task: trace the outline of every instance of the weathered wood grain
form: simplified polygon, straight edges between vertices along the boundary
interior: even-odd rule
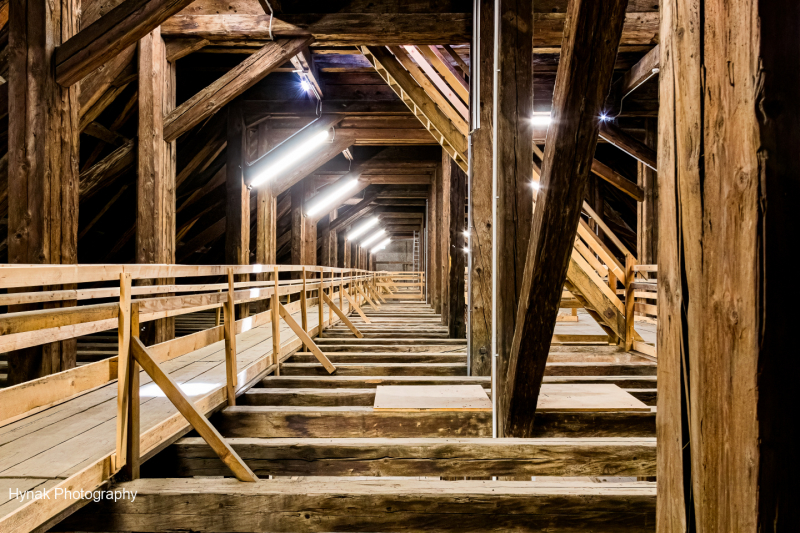
[[[534,213],[507,370],[506,380],[499,387],[501,402],[499,417],[504,419],[501,435],[521,437],[530,436],[534,425],[534,414],[563,288],[573,251],[573,245],[600,126],[600,113],[608,92],[622,31],[627,0],[599,3],[574,0],[569,5],[565,35],[554,95],[553,120],[548,133],[536,209]]]
[[[137,491],[137,500],[92,504],[63,523],[64,530],[105,531],[116,528],[131,531],[152,531],[182,529],[208,533],[231,529],[242,532],[277,531],[496,531],[556,529],[560,531],[637,532],[652,527],[655,513],[655,490],[652,483],[623,483],[605,484],[583,483],[533,484],[529,482],[380,480],[351,482],[344,491],[340,480],[322,478],[318,480],[272,480],[255,483],[239,483],[233,480],[186,479],[142,480],[115,486],[117,490]],[[178,506],[183,512],[173,514]]]
[[[377,439],[229,439],[229,444],[257,475],[302,476],[527,476],[651,476],[655,474],[656,439],[597,439],[581,438],[559,439]],[[185,438],[172,445],[158,465],[160,477],[219,476],[228,474],[227,469],[201,438]]]

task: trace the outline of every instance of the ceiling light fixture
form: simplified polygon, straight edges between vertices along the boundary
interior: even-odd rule
[[[347,192],[354,188],[357,184],[358,180],[354,178],[350,178],[334,185],[328,190],[324,191],[322,197],[315,200],[313,204],[307,208],[306,215],[310,217],[320,213],[324,209],[343,197]]]
[[[391,238],[386,238],[375,246],[371,251],[372,255],[378,251],[385,249],[387,245],[391,242]]]
[[[362,248],[366,248],[370,244],[375,241],[379,238],[386,233],[385,229],[380,229],[374,233],[369,237],[360,243]]]
[[[249,184],[250,187],[256,187],[274,178],[295,164],[299,160],[313,151],[326,142],[327,142],[330,136],[330,132],[326,129],[313,135],[304,143],[287,153],[270,166],[263,171],[254,179]]]
[[[347,240],[351,241],[360,236],[373,227],[378,224],[379,220],[377,216],[366,220],[361,224],[357,227],[350,231],[346,236]]]

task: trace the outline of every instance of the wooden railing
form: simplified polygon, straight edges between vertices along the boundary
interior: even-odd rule
[[[390,299],[394,299],[415,300],[424,298],[425,276],[425,272],[403,271],[380,271],[375,274],[377,281],[376,285],[381,294]]]
[[[603,326],[603,317],[621,313],[625,325],[617,335],[608,326],[604,328],[611,338],[616,338],[627,350],[634,349],[654,355],[656,349],[651,345],[646,344],[633,327],[636,314],[651,314],[654,318],[656,314],[656,306],[645,303],[636,303],[635,298],[655,298],[655,292],[644,291],[643,286],[655,291],[655,281],[648,279],[648,272],[656,272],[656,267],[652,265],[639,266],[633,254],[593,210],[584,202],[583,209],[588,216],[588,220],[580,220],[572,256],[574,263],[581,269],[592,289],[600,291],[609,303],[608,310],[586,308],[599,322]],[[566,299],[562,301],[563,306],[572,307],[576,305],[587,307],[586,299],[581,296],[578,288],[568,282],[566,289],[574,288],[574,294],[566,294]],[[576,299],[578,303],[571,303],[570,296]],[[591,221],[594,227],[589,226]]]
[[[0,288],[31,291],[0,294],[0,305],[7,306],[36,303],[53,304],[99,300],[113,301],[0,314],[0,353],[45,344],[117,328],[119,355],[11,387],[0,389],[0,427],[118,379],[119,395],[122,400],[131,394],[131,386],[127,381],[135,372],[129,372],[132,361],[131,338],[136,337],[142,323],[211,309],[224,310],[224,324],[142,349],[155,366],[222,340],[226,341],[227,391],[228,402],[235,402],[236,380],[235,335],[272,321],[273,327],[273,364],[277,373],[281,363],[275,358],[280,344],[279,319],[283,319],[329,371],[335,369],[313,343],[307,324],[307,309],[322,297],[332,315],[337,314],[356,335],[360,333],[341,310],[344,298],[348,300],[351,309],[359,312],[366,295],[377,293],[377,276],[369,271],[316,267],[257,265],[228,266],[142,265],[2,265],[0,269]],[[221,277],[227,277],[227,283],[133,285],[138,280]],[[232,310],[235,306],[270,299],[270,310],[236,321]],[[106,284],[110,282],[116,286],[49,290],[53,285]],[[258,276],[270,275],[272,280],[233,282],[234,276]],[[302,324],[297,324],[290,313],[301,310]],[[334,304],[333,289],[339,289],[339,305]],[[323,306],[319,305],[319,324],[323,322]],[[317,293],[314,299],[308,297],[309,290]],[[293,295],[298,295],[299,300],[290,304]],[[126,463],[120,459],[117,470]]]

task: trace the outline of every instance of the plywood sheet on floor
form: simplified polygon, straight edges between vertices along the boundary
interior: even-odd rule
[[[616,385],[612,384],[543,384],[540,393],[536,411],[651,411],[650,407]]]
[[[492,404],[481,385],[430,385],[388,386],[381,385],[377,387],[374,405],[375,410],[390,411],[492,411]]]

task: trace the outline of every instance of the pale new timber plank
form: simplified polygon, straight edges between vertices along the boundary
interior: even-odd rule
[[[481,385],[420,386],[388,386],[380,385],[377,390],[373,409],[387,411],[492,411],[492,403]]]
[[[213,533],[224,531],[252,532],[273,531],[543,531],[639,532],[652,528],[655,516],[656,493],[655,483],[569,483],[477,481],[353,480],[343,486],[341,478],[321,478],[314,479],[277,480],[243,483],[225,479],[143,479],[121,484],[115,488],[138,492],[136,501],[103,502],[81,510],[63,523],[64,529],[86,531],[153,531],[186,530]]]
[[[109,477],[114,448],[116,428],[116,384],[112,382],[104,386],[0,428],[0,477],[18,477],[67,478],[59,481],[71,486],[92,490]],[[224,347],[221,341],[163,363],[164,370],[178,383],[200,385],[189,396],[206,415],[224,404]],[[159,395],[147,376],[143,374],[141,382],[142,443],[141,448],[144,456],[184,433],[189,428],[185,420],[167,400]],[[241,370],[238,377],[240,384],[247,384],[270,369],[266,363],[271,353],[271,338],[269,328],[261,327],[248,330],[238,336],[238,354]],[[0,531],[24,523],[24,530],[33,529],[64,509],[64,506],[48,504],[48,500],[38,500],[19,508],[11,515],[0,514]],[[282,359],[288,358],[301,344],[287,326],[281,353]],[[317,334],[318,328],[315,319],[311,325],[311,334]]]
[[[634,411],[649,412],[649,407],[616,385],[610,384],[542,384],[537,411]]]

